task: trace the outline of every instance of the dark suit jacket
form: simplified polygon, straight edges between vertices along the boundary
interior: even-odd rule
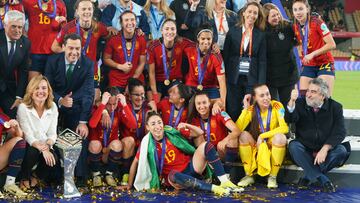
[[[190,25],[190,29],[194,30],[196,33],[196,31],[202,24],[207,23],[213,28],[213,43],[216,43],[218,39],[218,31],[216,27],[215,18],[210,19],[207,15],[206,10],[204,9],[197,9],[197,10],[193,12],[189,11],[189,18],[187,18],[188,22],[187,23],[185,23]],[[232,11],[228,10],[225,15],[226,16],[226,20],[229,28],[233,27],[237,23],[238,17],[236,13]]]
[[[234,26],[228,32],[225,41],[223,52],[223,56],[225,65],[225,69],[227,81],[231,84],[236,84],[240,83],[246,86],[246,93],[251,93],[252,89],[255,84],[265,84],[266,80],[266,68],[267,64],[266,47],[266,42],[265,33],[254,27],[252,37],[252,52],[249,73],[247,77],[247,81],[239,81],[238,66],[240,59],[240,49],[242,37],[242,27]],[[249,44],[246,48],[249,49]],[[248,50],[244,53],[247,54]]]
[[[328,144],[332,146],[335,146],[339,144],[344,140],[346,133],[344,122],[343,109],[341,104],[331,99],[326,99],[320,110],[316,114],[311,107],[306,104],[306,100],[303,98],[299,98],[296,102],[295,109],[293,113],[289,113],[288,109],[286,108],[285,120],[289,123],[295,123],[296,129],[296,140],[300,141],[303,145],[315,151],[319,151],[324,144]]]
[[[93,67],[94,65],[92,61],[85,56],[81,56],[81,57],[75,65],[71,80],[67,82],[66,76],[66,72],[65,57],[64,53],[59,53],[61,54],[56,54],[49,57],[45,69],[45,75],[48,79],[53,89],[54,97],[54,101],[57,105],[60,98],[65,96],[71,92],[72,92],[73,104],[73,108],[59,107],[60,111],[68,111],[76,109],[76,112],[80,112],[80,121],[88,121],[91,112],[91,108],[93,100],[94,94]]]
[[[8,53],[7,41],[5,33],[5,29],[0,32],[0,93],[6,91],[15,97],[16,96],[23,97],[25,92],[28,80],[29,57],[30,47],[30,42],[27,38],[23,36],[18,40],[16,42],[16,46],[14,55],[11,64],[9,64],[8,59],[9,58]]]

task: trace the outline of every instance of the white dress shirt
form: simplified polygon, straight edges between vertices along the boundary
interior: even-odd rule
[[[52,107],[49,109],[45,109],[41,117],[40,118],[34,107],[29,108],[23,103],[20,104],[17,111],[17,119],[19,123],[22,130],[23,130],[25,139],[30,146],[36,141],[46,142],[47,139],[51,139],[55,144],[57,136],[58,110],[56,105],[53,101]]]
[[[14,46],[14,53],[16,50],[16,40],[12,40],[5,34],[7,40],[8,54],[10,53],[11,47],[11,41],[15,41]]]

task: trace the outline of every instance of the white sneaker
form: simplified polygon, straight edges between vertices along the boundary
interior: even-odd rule
[[[237,185],[241,187],[246,187],[251,185],[255,183],[253,182],[255,182],[253,177],[251,176],[247,176],[247,175],[244,177],[239,181]]]
[[[270,188],[278,188],[277,179],[276,181],[276,176],[271,176],[271,174],[268,178],[268,180],[267,187]]]

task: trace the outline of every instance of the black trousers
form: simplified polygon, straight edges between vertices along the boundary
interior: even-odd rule
[[[294,88],[294,84],[290,84],[292,85],[287,85],[278,87],[274,87],[270,85],[268,86],[271,96],[272,99],[275,100],[280,101],[283,105],[285,108],[290,99],[291,93],[291,92]]]
[[[15,95],[12,95],[8,90],[4,90],[6,91],[0,92],[0,107],[6,115],[13,119],[17,118],[16,117],[17,108],[15,108],[11,110],[10,108],[13,104],[15,100]]]
[[[55,150],[50,150],[54,157],[56,162],[56,165],[52,167],[47,165],[44,158],[42,153],[37,149],[31,146],[27,145],[27,146],[24,159],[22,165],[22,169],[20,173],[20,178],[23,180],[29,180],[32,175],[32,168],[38,163],[35,173],[37,177],[44,180],[48,178],[51,173],[55,170],[55,166],[59,166],[59,161],[58,157],[54,151]]]
[[[241,112],[243,108],[243,99],[246,93],[246,86],[242,84],[238,83],[239,84],[232,84],[228,83],[227,86],[227,91],[226,106],[226,110],[228,114],[229,114],[233,121],[236,121],[240,115]]]

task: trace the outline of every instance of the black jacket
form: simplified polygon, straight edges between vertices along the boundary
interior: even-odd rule
[[[306,104],[306,99],[301,98],[296,101],[295,109],[293,113],[289,113],[288,109],[286,108],[285,120],[289,123],[295,123],[296,129],[296,140],[300,141],[303,145],[315,151],[319,151],[325,143],[333,146],[340,144],[345,139],[346,133],[344,122],[343,109],[341,104],[331,99],[326,99],[319,112],[315,113],[311,107]]]
[[[225,41],[223,52],[223,57],[224,59],[226,76],[228,83],[233,84],[241,84],[246,86],[246,93],[251,93],[252,89],[255,84],[265,84],[266,80],[266,64],[267,66],[266,57],[266,44],[265,33],[254,27],[252,37],[252,51],[250,67],[248,76],[246,81],[239,81],[238,66],[240,59],[240,49],[242,37],[242,27],[234,26],[228,32]],[[248,53],[249,46],[247,46],[247,50],[243,53]]]
[[[5,34],[5,30],[0,31],[0,32],[0,93],[7,91],[7,92],[13,96],[13,99],[15,99],[15,96],[23,97],[25,92],[28,80],[28,71],[30,63],[29,57],[30,49],[30,42],[27,38],[23,36],[18,40],[16,42],[16,46],[11,65],[8,64],[9,53],[8,55],[7,39]]]
[[[70,81],[67,81],[66,77],[66,73],[65,56],[63,52],[59,54],[54,54],[48,58],[45,70],[45,75],[48,79],[51,86],[53,90],[54,97],[54,101],[57,105],[60,97],[63,97],[72,92],[73,104],[73,108],[59,107],[59,110],[64,111],[70,111],[74,109],[78,109],[80,113],[80,121],[88,121],[90,116],[91,110],[94,94],[94,73],[93,69],[94,63],[89,59],[85,56],[81,56],[75,65],[72,76]]]
[[[278,87],[290,85],[295,84],[298,80],[298,73],[296,61],[293,50],[294,46],[296,46],[297,42],[295,38],[294,33],[290,24],[283,25],[285,26],[272,27],[268,24],[266,31],[267,53],[267,72],[266,77],[267,81],[267,85],[274,87]]]

